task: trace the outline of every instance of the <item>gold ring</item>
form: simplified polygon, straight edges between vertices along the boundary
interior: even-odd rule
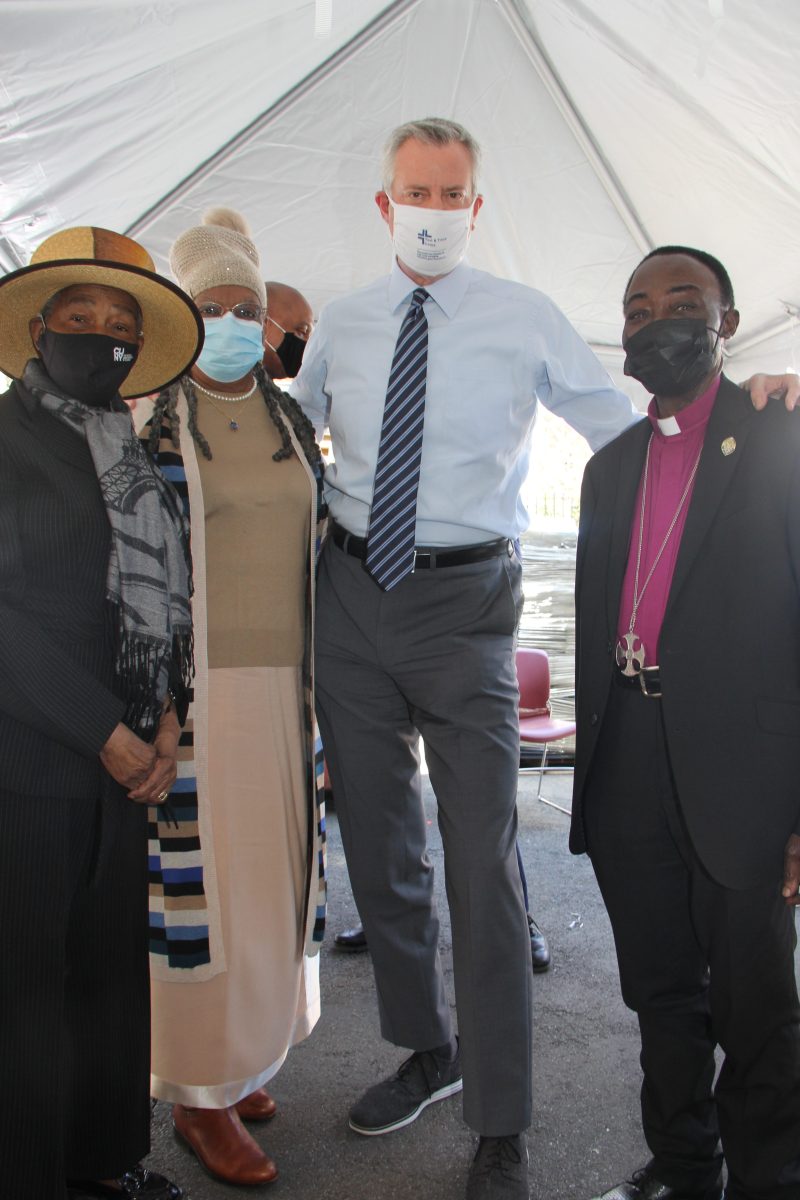
[[[167,799],[169,794],[168,791],[162,791],[157,798],[160,803],[162,803]]]

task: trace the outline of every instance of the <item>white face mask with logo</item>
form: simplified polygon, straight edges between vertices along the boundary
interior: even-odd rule
[[[393,212],[393,228],[392,239],[395,252],[401,263],[416,274],[431,276],[445,275],[454,269],[465,255],[470,236],[473,213],[473,204],[461,209],[438,210],[419,206],[397,204],[388,197]]]

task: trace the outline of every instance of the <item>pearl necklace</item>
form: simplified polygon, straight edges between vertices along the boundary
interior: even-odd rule
[[[193,381],[194,386],[200,389],[203,393],[212,398],[227,403],[236,403],[250,398],[254,393],[258,385],[255,379],[249,390],[240,394],[218,393],[207,388],[196,380]]]

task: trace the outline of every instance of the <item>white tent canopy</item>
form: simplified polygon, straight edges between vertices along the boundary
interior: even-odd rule
[[[72,224],[98,224],[131,233],[145,243],[164,271],[169,243],[213,204],[232,205],[248,216],[267,276],[296,284],[318,309],[329,297],[365,283],[389,266],[388,235],[373,204],[383,140],[394,124],[425,115],[450,116],[466,124],[486,148],[482,186],[486,201],[469,253],[473,264],[539,288],[552,296],[619,379],[620,299],[628,274],[644,252],[658,244],[679,242],[704,248],[721,258],[732,274],[743,324],[731,347],[733,377],[800,364],[800,4],[787,0],[544,0],[144,0],[2,0],[0,15],[0,274],[22,265],[46,234]]]

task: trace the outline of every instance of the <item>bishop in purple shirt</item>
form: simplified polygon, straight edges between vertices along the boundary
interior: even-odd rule
[[[601,449],[587,465],[582,494],[576,582],[578,724],[571,849],[589,853],[614,931],[623,998],[639,1019],[642,1049],[641,1123],[652,1157],[602,1200],[720,1200],[727,1168],[726,1200],[795,1200],[800,1194],[800,1010],[794,972],[795,915],[800,883],[800,420],[776,403],[757,416],[745,393],[722,374],[722,347],[739,325],[732,284],[722,264],[703,251],[667,246],[650,253],[632,274],[624,298],[626,367],[653,395],[647,419]],[[715,1081],[717,1047],[723,1064]]]

